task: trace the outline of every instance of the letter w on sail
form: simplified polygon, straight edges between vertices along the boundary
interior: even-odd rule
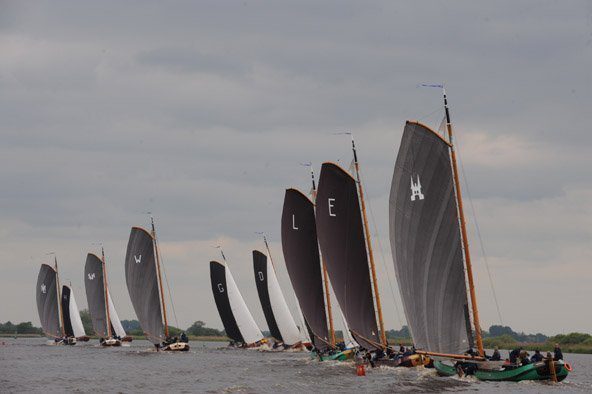
[[[88,279],[90,280],[94,280],[95,276],[95,273],[89,273],[88,275]]]
[[[411,175],[411,201],[415,201],[416,199],[423,200],[424,198],[424,194],[422,194],[422,187],[420,182],[419,175],[417,175],[417,182],[414,183],[413,177]]]
[[[134,254],[134,259],[136,264],[140,264],[141,262],[142,255],[137,256],[135,255]]]

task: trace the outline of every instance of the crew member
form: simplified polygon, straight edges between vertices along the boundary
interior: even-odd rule
[[[558,343],[556,343],[554,349],[554,355],[553,360],[556,361],[563,360],[563,355],[560,347]]]

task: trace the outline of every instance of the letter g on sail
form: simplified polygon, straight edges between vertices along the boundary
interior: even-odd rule
[[[136,264],[140,264],[141,263],[142,255],[137,256],[135,255],[134,254],[134,259]]]

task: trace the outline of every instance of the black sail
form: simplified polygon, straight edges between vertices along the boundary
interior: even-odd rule
[[[323,163],[321,172],[316,202],[316,224],[320,247],[335,294],[353,337],[363,347],[369,349],[381,348],[374,307],[367,252],[356,182],[349,174],[337,165],[332,163]]]
[[[225,330],[226,335],[235,342],[244,343],[245,341],[237,324],[230,304],[228,288],[226,280],[226,267],[222,264],[216,261],[210,261],[210,274],[212,290],[215,302]]]
[[[406,316],[416,348],[430,351],[457,354],[467,350],[470,346],[466,320],[467,297],[459,223],[451,163],[449,144],[434,131],[419,123],[407,122],[404,131],[395,165],[389,202],[389,216],[390,240],[395,269]]]
[[[56,271],[50,266],[42,263],[38,276],[36,291],[36,300],[40,322],[43,330],[46,335],[50,337],[61,337],[60,321],[58,305]]]
[[[284,258],[290,279],[309,330],[312,334],[311,338],[315,347],[320,350],[328,349],[328,332],[324,293],[315,219],[314,203],[297,189],[286,189],[281,222],[282,247]]]
[[[267,324],[272,337],[279,341],[283,342],[283,338],[276,322],[272,307],[268,289],[267,264],[267,256],[259,251],[255,250],[252,252],[253,258],[253,265],[256,285],[259,297]]]
[[[105,295],[103,269],[102,260],[96,255],[89,253],[86,259],[84,275],[85,281],[85,287],[88,305],[94,331],[100,337],[105,338],[108,336],[106,311],[105,304]]]
[[[125,272],[128,291],[136,314],[143,330],[149,340],[155,344],[158,344],[165,340],[164,329],[159,292],[159,286],[155,260],[153,239],[152,235],[142,228],[133,227],[130,234],[125,261]]]
[[[62,286],[61,301],[61,305],[63,317],[64,328],[64,332],[66,337],[75,337],[72,325],[70,314],[70,304],[71,290],[67,285]]]

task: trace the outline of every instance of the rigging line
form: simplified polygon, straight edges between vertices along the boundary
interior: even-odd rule
[[[457,147],[457,153],[459,160],[462,174],[464,182],[465,191],[469,201],[471,208],[474,223],[479,241],[481,251],[485,265],[488,276],[489,282],[496,308],[500,323],[503,327],[503,321],[498,301],[488,260],[487,255],[485,251],[484,244],[478,222],[474,205],[473,200],[471,196],[467,178],[465,172],[463,162],[460,153],[460,148],[457,137],[455,142]]]
[[[169,296],[170,303],[172,308],[173,314],[175,321],[176,328],[179,328],[176,312],[172,296],[166,271],[166,267],[161,253],[160,258],[160,260],[163,270],[166,285]],[[160,248],[156,249],[158,250],[160,254]],[[155,238],[155,242],[159,242],[156,240]]]
[[[371,200],[368,195],[367,197],[368,205],[374,229],[375,234],[375,238],[378,242],[380,252],[383,271],[386,271],[387,277],[387,281],[389,285],[390,291],[395,305],[395,309],[397,317],[399,324],[403,325],[403,322],[401,318],[399,307],[397,303],[392,284],[391,277],[386,265],[384,252],[381,240],[379,234],[375,218],[372,207]],[[360,178],[362,176],[360,170]]]

